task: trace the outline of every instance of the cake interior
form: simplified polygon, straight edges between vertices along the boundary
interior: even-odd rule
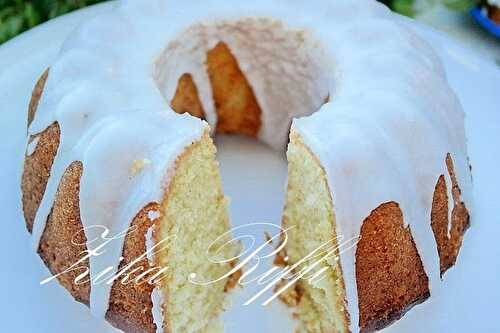
[[[338,260],[338,242],[335,229],[335,216],[333,210],[333,204],[325,173],[318,160],[308,148],[303,143],[297,134],[292,133],[287,153],[288,163],[288,181],[282,225],[282,229],[287,229],[288,239],[283,256],[288,257],[286,263],[290,265],[300,261],[311,253],[315,254],[302,262],[296,270],[296,274],[305,268],[315,265],[313,269],[305,274],[295,285],[296,304],[303,330],[310,332],[347,332],[347,312],[344,306],[345,293],[341,270]]]
[[[201,140],[187,149],[177,162],[176,172],[169,188],[166,200],[162,207],[163,215],[157,240],[174,237],[167,247],[158,257],[160,267],[168,267],[166,278],[160,281],[164,298],[164,330],[175,332],[222,332],[222,326],[218,319],[219,314],[223,311],[227,278],[204,286],[203,283],[217,280],[231,270],[231,262],[217,263],[219,261],[232,258],[236,253],[236,246],[219,247],[210,245],[229,230],[228,201],[223,195],[218,165],[215,159],[215,147],[207,132]],[[191,277],[192,283],[186,277]]]

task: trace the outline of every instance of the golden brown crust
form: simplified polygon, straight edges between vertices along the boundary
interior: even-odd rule
[[[356,276],[359,304],[359,324],[362,332],[369,332],[381,329],[402,317],[412,306],[422,302],[430,296],[428,285],[428,278],[425,272],[419,255],[412,237],[410,228],[404,226],[402,212],[397,203],[391,202],[381,205],[370,214],[362,224],[359,243],[356,252]]]
[[[191,75],[186,73],[182,75],[179,79],[177,88],[174,97],[171,102],[171,105],[174,111],[180,114],[184,113],[188,113],[193,116],[202,119],[206,119],[204,111],[199,97],[197,88],[193,80]]]
[[[79,201],[79,183],[83,169],[80,162],[73,162],[66,171],[60,183],[52,211],[48,219],[47,224],[40,243],[39,253],[49,269],[54,275],[63,272],[74,263],[78,262],[87,249],[85,236],[80,218]],[[156,333],[156,327],[153,323],[151,293],[154,286],[148,283],[137,284],[131,281],[142,272],[138,271],[128,275],[129,283],[122,283],[121,278],[115,281],[111,290],[109,307],[106,317],[111,324],[128,332],[147,333]],[[149,219],[147,215],[149,211],[158,209],[158,204],[150,204],[140,211],[132,222],[130,231],[126,236],[123,253],[124,259],[118,268],[121,269],[146,252],[145,237],[147,230],[154,222]],[[81,262],[80,268],[58,276],[59,281],[71,294],[77,300],[89,306],[90,283],[75,284],[74,279],[89,268],[89,260]],[[132,272],[136,267],[150,268],[146,257],[134,264],[127,272]]]
[[[54,123],[41,133],[31,138],[30,143],[34,140],[38,140],[36,147],[31,155],[25,155],[25,159],[21,185],[22,195],[22,205],[27,229],[31,234],[35,216],[42,199],[49,178],[52,165],[59,145],[60,129],[58,123]]]
[[[440,261],[440,272],[442,277],[447,270],[455,264],[462,242],[465,231],[470,227],[470,220],[468,211],[463,203],[460,199],[461,192],[456,179],[451,155],[447,153],[446,160],[446,164],[452,185],[452,194],[454,205],[451,215],[451,221],[449,221],[448,214],[449,209],[448,204],[448,196],[446,183],[444,175],[440,176],[437,182],[433,198],[431,217],[431,226],[436,240]],[[451,224],[450,232],[448,236],[448,228],[450,222]]]
[[[53,206],[40,241],[38,253],[53,275],[58,274],[63,272],[76,263],[83,257],[86,250],[86,239],[80,219],[79,201],[80,179],[84,168],[80,162],[73,162],[66,170],[59,184]],[[74,280],[80,274],[89,269],[89,261],[85,260],[74,270],[58,276],[59,281],[70,293],[77,301],[89,305],[90,285],[88,282],[81,284],[76,284]]]
[[[40,99],[42,95],[49,72],[49,68],[47,68],[38,80],[33,90],[31,98],[29,105],[28,113],[27,126],[28,128],[30,126],[34,118],[39,102]]]
[[[242,72],[235,58],[225,43],[220,42],[212,49],[207,52],[207,61],[208,75],[211,83],[214,101],[218,116],[217,125],[217,132],[222,133],[231,133],[244,134],[252,137],[256,137],[261,125],[261,110],[251,87]]]
[[[153,321],[152,310],[153,306],[151,296],[154,286],[146,281],[150,277],[157,271],[154,270],[148,275],[141,279],[142,283],[131,282],[151,266],[146,256],[133,265],[128,271],[132,272],[137,268],[141,267],[145,270],[139,270],[127,276],[128,281],[116,280],[112,288],[109,307],[106,317],[114,326],[127,332],[145,332],[152,333],[156,332],[156,326]],[[123,254],[124,259],[119,266],[119,271],[141,256],[146,252],[146,240],[145,236],[149,228],[159,220],[149,220],[148,212],[153,211],[159,211],[159,205],[151,203],[141,210],[133,220],[130,230],[125,239]]]
[[[35,215],[41,201],[48,180],[50,175],[50,170],[59,145],[60,128],[56,122],[43,132],[29,138],[29,144],[36,140],[40,141],[31,155],[25,155],[25,159],[21,185],[23,212],[25,219],[27,229],[31,234]],[[33,90],[29,104],[27,120],[27,128],[31,124],[35,114],[50,70],[46,69],[37,82]]]

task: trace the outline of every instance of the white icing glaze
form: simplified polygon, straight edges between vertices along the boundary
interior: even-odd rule
[[[151,220],[155,220],[160,217],[160,212],[156,211],[152,211],[154,210],[148,212],[148,218]]]
[[[31,156],[34,152],[35,151],[40,139],[40,137],[38,136],[36,137],[35,137],[29,142],[26,150],[26,154],[27,156]]]
[[[152,313],[153,321],[156,327],[156,333],[163,333],[163,325],[164,321],[163,308],[164,299],[163,295],[160,290],[160,286],[155,286],[153,290],[151,295],[152,305]],[[156,225],[152,225],[148,230],[145,236],[145,242],[146,246],[147,258],[151,266],[155,267],[154,252],[152,251],[154,244],[153,233]],[[154,212],[153,210],[148,213]]]
[[[153,266],[155,265],[154,258],[154,253],[150,251],[153,249],[154,245],[153,233],[156,225],[152,225],[152,226],[148,228],[147,232],[145,235],[145,241],[146,253],[149,264]]]
[[[444,175],[446,187],[447,194],[448,208],[448,218],[447,233],[448,237],[451,237],[452,221],[452,212],[454,205],[453,191],[452,193],[453,186],[451,176],[449,172],[446,172]]]
[[[106,225],[113,234],[124,230],[139,210],[149,202],[159,202],[169,181],[167,170],[173,170],[173,163],[185,146],[199,139],[207,125],[187,115],[176,115],[168,106],[180,76],[187,71],[193,75],[209,123],[214,127],[217,121],[204,62],[207,50],[220,40],[227,43],[251,85],[262,110],[262,125],[258,137],[274,147],[283,146],[292,116],[310,115],[330,93],[330,101],[313,115],[295,120],[293,126],[320,160],[326,171],[334,202],[338,233],[347,238],[357,237],[363,220],[383,202],[394,201],[400,205],[405,221],[410,227],[430,282],[431,293],[441,285],[437,249],[430,225],[430,213],[433,191],[439,175],[446,174],[445,156],[449,151],[453,158],[458,181],[468,208],[471,182],[466,153],[463,113],[457,100],[447,84],[442,66],[429,46],[401,25],[385,7],[373,1],[361,0],[268,1],[256,0],[228,4],[222,0],[192,1],[149,0],[145,1],[123,1],[114,9],[88,22],[75,32],[64,45],[57,61],[53,64],[37,114],[29,130],[30,135],[38,133],[57,120],[61,127],[61,142],[44,196],[35,220],[33,238],[37,247],[62,174],[72,161],[81,161],[84,168],[81,184],[80,204],[83,227],[98,224]],[[341,257],[352,332],[358,331],[358,308],[354,251],[347,251]],[[98,285],[91,288],[91,309],[96,315],[104,316],[108,305],[110,285]],[[113,263],[117,263],[124,243],[115,242],[105,254],[90,260],[91,271],[96,272]],[[152,161],[135,175],[129,174],[136,160]],[[265,16],[266,20],[246,19]]]
[[[151,296],[153,307],[152,306],[152,311],[153,321],[156,326],[156,333],[160,333],[164,332],[164,321],[163,308],[164,298],[162,293],[160,292],[159,287],[155,287],[152,292]]]

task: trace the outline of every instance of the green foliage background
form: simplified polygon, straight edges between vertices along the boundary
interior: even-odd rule
[[[103,0],[33,0],[29,1],[13,0],[0,0],[0,43],[4,42],[20,33],[48,20],[76,9],[97,3]]]
[[[469,9],[478,4],[481,0],[420,0],[420,2],[424,2],[427,6],[427,7],[431,7],[436,4],[440,3],[450,9],[456,11],[465,11]],[[395,11],[400,13],[412,17],[419,13],[417,9],[415,4],[416,0],[381,0],[385,3],[391,7]]]
[[[83,7],[101,2],[104,0],[32,0],[28,1],[14,0],[0,0],[0,44],[10,39],[18,34],[52,18]],[[394,10],[408,16],[412,16],[416,15],[415,0],[380,0],[391,7]],[[431,4],[437,2],[441,2],[448,7],[455,10],[466,10],[475,4],[476,0],[423,0]],[[249,1],[247,0],[233,0],[236,1]]]

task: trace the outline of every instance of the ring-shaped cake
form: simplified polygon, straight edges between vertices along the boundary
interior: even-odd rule
[[[231,3],[221,0],[191,1],[149,0],[119,2],[114,8],[85,23],[66,40],[58,56],[34,88],[28,118],[28,142],[22,182],[24,215],[36,249],[51,271],[76,299],[89,305],[93,313],[130,332],[188,332],[221,330],[217,319],[223,308],[224,294],[234,282],[229,276],[209,287],[185,283],[192,272],[209,279],[229,272],[235,263],[225,259],[215,264],[196,255],[231,228],[210,132],[244,134],[258,139],[279,150],[288,145],[288,186],[282,226],[290,231],[277,263],[295,264],[326,242],[335,255],[327,258],[314,269],[326,272],[322,279],[298,282],[283,298],[295,304],[304,329],[311,332],[371,331],[385,327],[441,287],[444,272],[455,263],[469,219],[471,176],[467,154],[463,110],[446,80],[444,69],[432,49],[399,21],[387,8],[373,1],[321,0],[308,1],[256,0]],[[143,265],[169,266],[168,277],[155,285],[74,282],[83,269],[68,270],[83,253],[95,252],[82,262],[84,272],[115,274],[138,258]],[[106,244],[106,250],[96,256],[96,241],[111,235],[122,235]],[[177,238],[147,258],[139,256],[173,235]],[[237,257],[237,245],[220,248],[224,258]]]

